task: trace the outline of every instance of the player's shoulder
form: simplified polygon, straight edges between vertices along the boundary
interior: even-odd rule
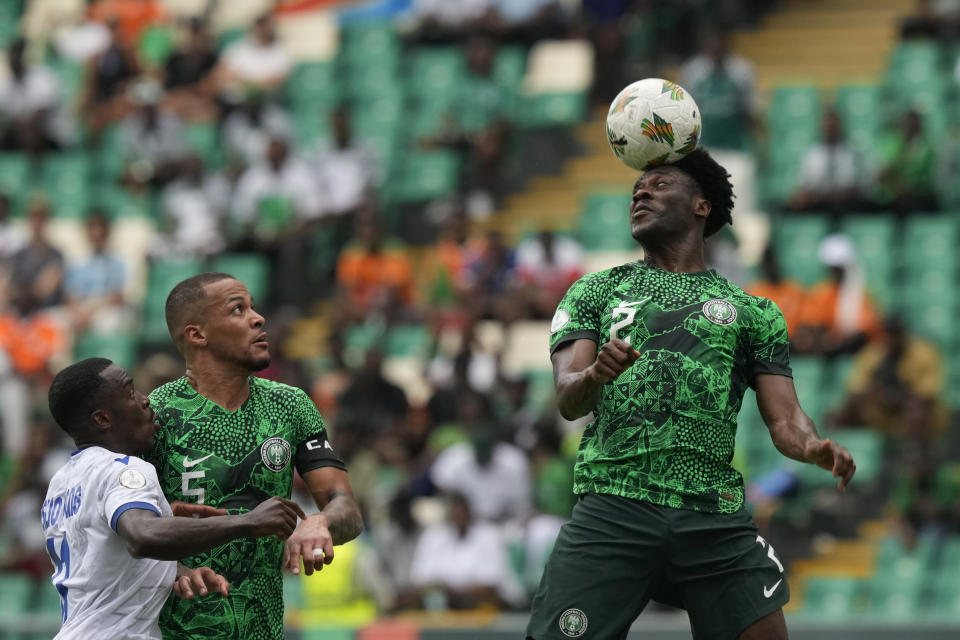
[[[166,383],[156,388],[149,394],[149,398],[156,411],[158,406],[162,406],[172,401],[188,392],[195,392],[189,383],[186,377],[182,377]]]
[[[255,391],[258,395],[271,402],[278,402],[282,404],[298,405],[304,402],[311,402],[309,397],[303,389],[283,383],[254,376],[251,376],[250,381],[251,389]]]
[[[742,288],[722,275],[717,274],[716,286],[714,288],[714,292],[717,296],[726,300],[743,311],[767,312],[771,307],[776,309],[776,305],[768,298],[748,293]]]
[[[587,289],[593,291],[601,289],[614,288],[625,278],[629,276],[635,272],[637,268],[637,262],[631,262],[600,270],[587,273],[581,276],[571,287],[571,291],[582,290]]]

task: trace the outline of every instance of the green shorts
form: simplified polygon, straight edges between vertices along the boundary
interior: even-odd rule
[[[734,514],[703,513],[670,508],[611,495],[585,494],[575,505],[571,520],[562,527],[533,602],[527,637],[536,640],[577,638],[610,640],[625,638],[633,622],[651,599],[688,610],[694,640],[733,640],[752,623],[780,609],[790,598],[782,566],[772,547],[759,534],[751,515],[744,510]]]

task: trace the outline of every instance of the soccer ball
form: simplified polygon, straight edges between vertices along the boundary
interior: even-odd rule
[[[658,165],[675,162],[694,150],[699,143],[701,132],[701,118],[699,110],[691,95],[676,83],[658,78],[647,78],[633,83],[624,88],[613,101],[607,115],[606,125],[607,135],[611,148],[618,159],[632,169],[643,171]]]

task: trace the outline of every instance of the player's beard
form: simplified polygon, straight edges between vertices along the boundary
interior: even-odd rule
[[[271,357],[268,351],[262,355],[258,356],[254,355],[249,348],[244,353],[238,353],[235,351],[220,351],[217,355],[222,361],[226,361],[252,373],[261,371],[269,366],[271,362]]]

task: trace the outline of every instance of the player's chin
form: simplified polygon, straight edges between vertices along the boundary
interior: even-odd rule
[[[271,362],[271,357],[268,351],[264,350],[257,350],[253,353],[251,353],[247,363],[248,367],[251,371],[260,371],[267,368]]]
[[[646,239],[652,236],[656,229],[655,221],[645,217],[631,222],[631,235],[635,241],[642,242]]]

